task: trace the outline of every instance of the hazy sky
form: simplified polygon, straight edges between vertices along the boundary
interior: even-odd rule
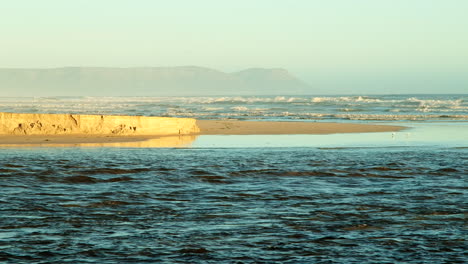
[[[451,79],[451,92],[467,92],[468,79],[468,0],[462,0],[163,0],[1,0],[0,5],[0,67],[34,68],[70,66],[112,66],[117,67],[199,65],[230,72],[252,67],[284,67],[300,78],[312,84],[325,83],[331,79],[336,80],[336,91],[361,91],[358,89],[376,89],[373,81],[394,77],[402,82],[417,82],[421,91],[425,83],[443,83]],[[361,79],[370,86],[366,88],[351,88],[343,83]],[[435,86],[427,92],[441,92]]]

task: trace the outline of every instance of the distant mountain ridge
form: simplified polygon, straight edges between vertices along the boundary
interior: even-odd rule
[[[252,68],[232,73],[227,73],[207,68],[195,66],[180,66],[176,67],[146,67],[124,68],[90,67],[69,67],[45,69],[0,69],[0,96],[199,96],[222,95],[282,95],[303,94],[310,88],[307,84],[295,77],[286,70],[279,68]]]

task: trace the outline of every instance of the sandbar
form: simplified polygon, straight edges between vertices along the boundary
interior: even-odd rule
[[[336,123],[310,122],[283,122],[261,121],[215,120],[196,120],[197,128],[194,133],[183,135],[158,135],[157,131],[152,135],[120,135],[78,134],[54,134],[38,135],[16,134],[6,134],[0,135],[0,147],[37,146],[56,146],[60,147],[73,146],[79,146],[102,147],[108,146],[119,147],[184,147],[188,146],[200,135],[274,135],[297,134],[324,134],[347,133],[391,132],[399,131],[406,128],[402,126],[366,124]]]
[[[287,122],[257,121],[217,120],[197,120],[197,125],[200,130],[200,134],[205,135],[267,135],[302,134],[324,134],[347,133],[358,133],[381,132],[390,132],[399,131],[406,128],[402,126],[365,124],[345,123],[304,122]]]

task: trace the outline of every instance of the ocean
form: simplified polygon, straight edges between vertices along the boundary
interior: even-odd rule
[[[191,117],[203,119],[271,120],[276,121],[323,121],[351,121],[355,120],[362,121],[439,121],[468,120],[468,95],[385,95],[363,96],[246,96],[224,97],[28,97],[0,97],[0,112],[41,113],[109,114],[177,117]]]
[[[404,125],[409,128],[399,132],[317,135],[200,136],[180,139],[178,144],[158,144],[145,146],[7,147],[0,147],[0,262],[7,263],[466,263],[468,247],[466,236],[468,153],[468,95],[418,95],[350,96],[334,96],[142,97],[88,97],[0,98],[0,112],[114,114],[249,120],[318,122],[349,122]]]

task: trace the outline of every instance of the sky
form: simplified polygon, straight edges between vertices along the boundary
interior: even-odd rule
[[[333,92],[405,93],[468,93],[468,1],[464,0],[239,0],[78,0],[71,1],[57,0],[1,0],[0,5],[0,68],[45,68],[69,66],[89,66],[122,67],[198,65],[228,72],[239,71],[250,67],[285,68],[299,78],[314,86]]]

